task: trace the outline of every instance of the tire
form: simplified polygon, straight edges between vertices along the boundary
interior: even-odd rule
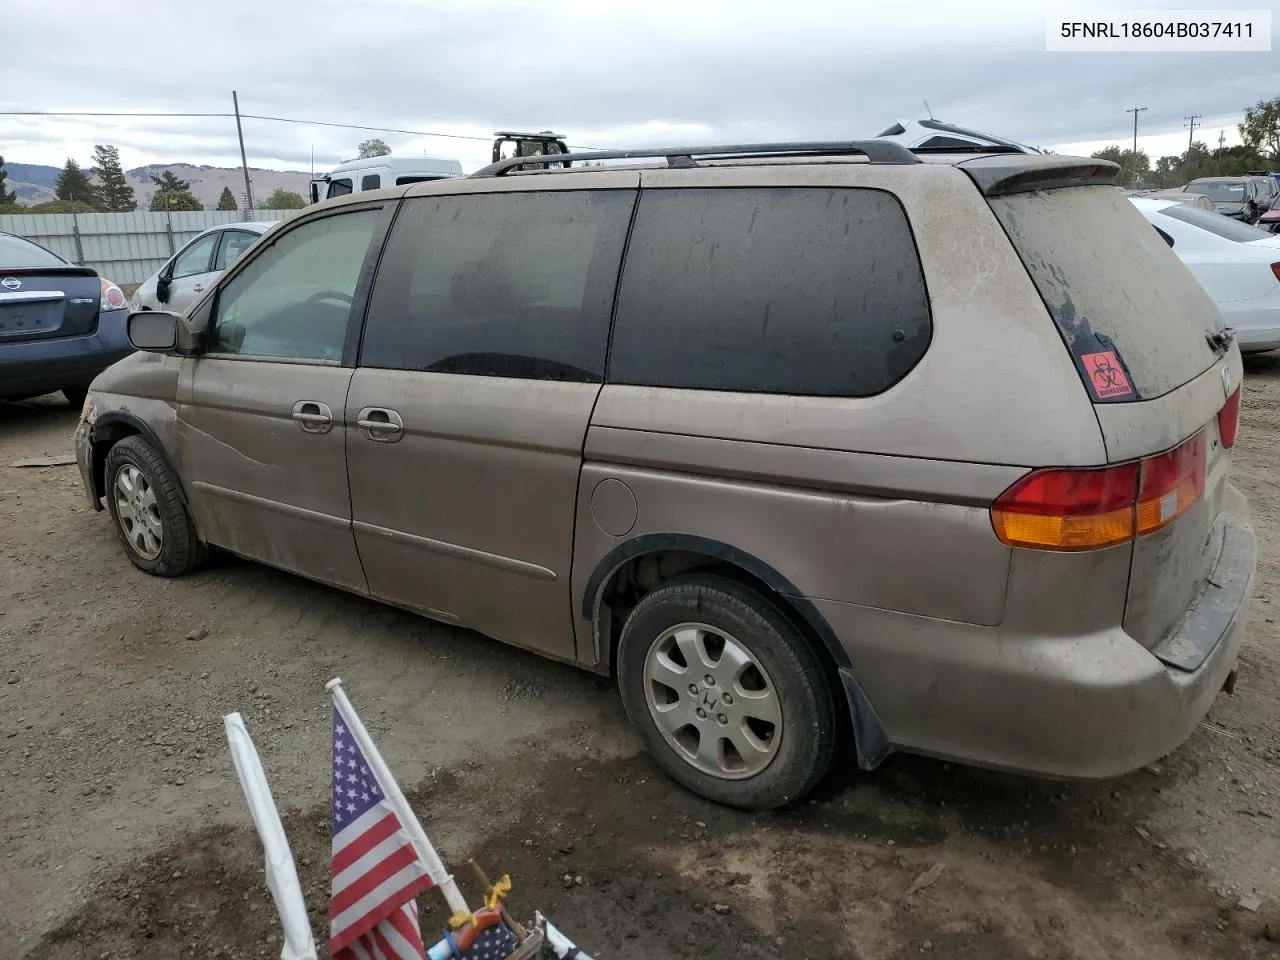
[[[625,710],[654,759],[674,779],[701,797],[730,806],[753,810],[775,809],[800,799],[819,782],[831,766],[836,741],[837,713],[831,685],[814,651],[785,614],[774,603],[746,585],[718,576],[694,573],[670,581],[644,596],[629,616],[622,631],[618,655],[619,688]],[[666,715],[666,733],[657,720]],[[770,694],[777,707],[767,706]]]
[[[60,391],[69,404],[78,411],[82,408],[88,393],[88,387],[66,387]]]
[[[205,546],[199,539],[182,498],[177,478],[164,459],[147,439],[135,435],[120,440],[109,451],[105,460],[104,489],[109,511],[118,536],[131,562],[141,570],[155,576],[178,577],[195,570],[205,560]]]

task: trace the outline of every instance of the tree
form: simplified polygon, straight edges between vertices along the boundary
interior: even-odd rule
[[[4,167],[4,158],[0,155],[0,206],[16,205],[16,192],[7,190],[5,186],[5,181],[7,177],[7,173]]]
[[[110,145],[95,145],[93,159],[93,170],[99,182],[96,188],[102,209],[109,212],[130,212],[136,209],[137,203],[132,187],[128,183],[120,161],[118,149]]]
[[[272,210],[287,210],[302,209],[307,203],[300,194],[278,187],[262,206],[263,209]]]
[[[1150,171],[1150,163],[1149,158],[1145,152],[1140,150],[1135,153],[1130,149],[1124,149],[1117,145],[1112,145],[1102,150],[1094,152],[1091,156],[1096,159],[1104,159],[1118,164],[1122,168],[1118,177],[1118,183],[1125,185],[1132,185],[1145,179]]]
[[[1251,148],[1258,153],[1264,153],[1274,160],[1280,160],[1280,96],[1267,100],[1259,101],[1256,105],[1245,110],[1244,120],[1238,127],[1245,145]]]
[[[199,211],[204,208],[189,189],[189,183],[178,178],[170,171],[165,170],[159,178],[153,174],[151,178],[156,187],[150,206],[151,211]]]
[[[217,204],[216,209],[220,211],[234,211],[238,209],[235,198],[229,187],[225,187],[221,193]]]
[[[358,147],[359,159],[389,155],[392,151],[385,141],[380,138],[375,137],[361,142]]]
[[[80,165],[73,158],[68,158],[64,167],[56,182],[55,192],[58,199],[66,202],[85,204],[94,209],[100,208],[100,199],[97,191]]]

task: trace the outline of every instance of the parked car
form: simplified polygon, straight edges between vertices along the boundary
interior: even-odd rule
[[[1015,141],[932,119],[918,120],[900,119],[879,134],[876,138],[898,143],[910,149],[918,149],[926,151],[943,151],[949,149],[957,149],[969,151],[982,147],[1014,148],[1023,153],[1040,154],[1038,149]]]
[[[381,189],[387,187],[461,177],[463,172],[460,162],[456,159],[428,157],[396,157],[385,155],[358,159],[345,162],[326,175],[310,182],[310,197],[312,203],[357,192]]]
[[[1246,223],[1253,223],[1265,208],[1262,192],[1256,178],[1236,177],[1212,177],[1193,180],[1184,187],[1185,192],[1204,194],[1214,203],[1219,213]]]
[[[260,236],[273,226],[273,222],[239,222],[208,228],[197,235],[172,257],[137,289],[131,302],[133,310],[167,310],[179,313],[184,311]]]
[[[1187,204],[1211,212],[1216,212],[1217,208],[1213,201],[1203,194],[1187,192],[1181,189],[1171,189],[1130,192],[1129,196],[1140,196],[1152,199],[1163,199]]]
[[[52,251],[22,237],[0,231],[0,399],[15,400],[61,391],[70,404],[81,407],[92,378],[117,360],[133,352],[126,335],[127,302],[120,288],[88,267],[73,265]]]
[[[837,742],[852,742],[851,762],[870,770],[895,748],[1056,777],[1106,777],[1139,768],[1183,743],[1234,676],[1256,558],[1245,502],[1229,481],[1243,365],[1212,301],[1114,185],[1117,166],[1106,161],[1017,154],[919,157],[896,143],[860,142],[569,154],[572,169],[514,173],[529,157],[499,162],[466,179],[350,195],[309,208],[254,245],[182,316],[146,311],[129,317],[138,354],[98,378],[74,442],[90,504],[108,510],[130,563],[168,578],[194,570],[214,546],[616,678],[624,707],[659,764],[689,788],[720,803],[771,808],[804,796],[835,762]]]
[[[1251,174],[1247,177],[1257,185],[1259,211],[1267,211],[1280,197],[1280,181],[1266,174]]]
[[[1280,234],[1280,197],[1278,197],[1273,202],[1270,208],[1262,213],[1257,223],[1257,227],[1273,234]]]
[[[1249,225],[1176,202],[1131,197],[1133,203],[1150,223],[1154,225],[1221,310],[1227,325],[1233,329],[1242,352],[1261,352],[1280,348],[1280,237]]]

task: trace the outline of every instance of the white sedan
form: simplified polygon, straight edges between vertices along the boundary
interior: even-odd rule
[[[268,222],[241,222],[219,225],[206,229],[191,240],[136,290],[130,305],[133,310],[165,310],[181,314],[260,236],[273,226],[276,221]]]
[[[1218,306],[1227,325],[1234,329],[1241,352],[1260,352],[1280,348],[1280,237],[1222,215],[1170,200],[1130,197],[1130,201],[1161,234]]]

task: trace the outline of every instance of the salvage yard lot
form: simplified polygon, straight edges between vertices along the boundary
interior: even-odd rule
[[[14,469],[15,459],[68,452],[75,414],[56,398],[0,407],[0,891],[0,941],[11,956],[41,958],[275,957],[280,953],[275,916],[262,876],[261,856],[226,749],[221,716],[243,711],[283,812],[318,933],[325,930],[330,716],[324,681],[339,675],[447,861],[458,867],[472,854],[490,871],[513,875],[515,912],[546,911],[598,958],[901,958],[922,955],[967,958],[1280,958],[1280,651],[1280,356],[1248,361],[1235,478],[1250,500],[1261,549],[1254,603],[1235,697],[1221,697],[1191,743],[1161,763],[1117,781],[1085,785],[1030,781],[916,758],[894,757],[873,774],[838,773],[798,810],[754,816],[711,806],[666,781],[638,749],[611,689],[584,673],[258,566],[224,559],[185,581],[149,579],[126,562],[106,517],[88,510],[74,466]]]

